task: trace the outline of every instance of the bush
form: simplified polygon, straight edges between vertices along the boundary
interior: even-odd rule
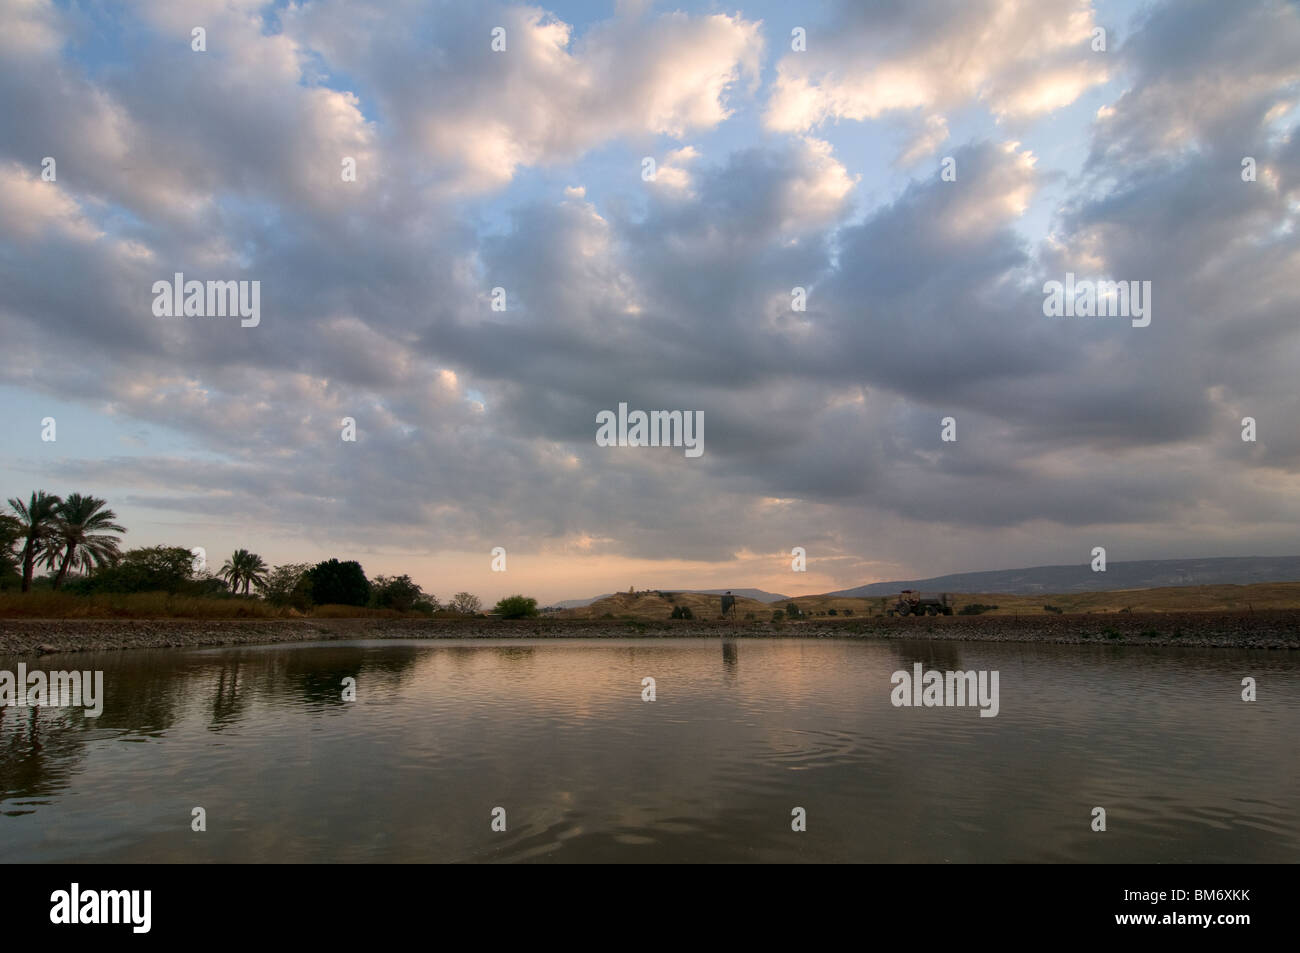
[[[1044,605],[1043,609],[1048,612],[1058,614],[1062,614],[1064,610],[1060,608],[1053,605]]]
[[[977,615],[989,611],[995,610],[999,608],[997,605],[991,605],[972,603],[964,606],[956,613],[959,615]]]
[[[502,599],[497,603],[494,610],[500,617],[508,619],[516,618],[533,617],[538,615],[537,600],[533,598],[520,595],[514,595]]]
[[[194,557],[190,550],[182,547],[155,546],[129,550],[113,565],[104,567],[68,586],[69,590],[83,594],[94,593],[117,593],[121,594],[151,592],[181,593],[192,595],[224,594],[227,590],[221,581],[206,577],[194,580]]]
[[[316,564],[307,574],[312,602],[320,606],[330,604],[363,607],[369,602],[371,586],[360,564],[355,561],[340,562],[337,558]]]
[[[475,615],[481,611],[481,602],[477,597],[467,592],[461,592],[454,595],[448,606],[451,611],[463,615]]]
[[[18,558],[15,549],[22,538],[21,525],[18,520],[8,515],[0,514],[0,589],[21,586],[22,579]]]
[[[694,619],[692,610],[687,606],[674,606],[670,618],[675,619]]]
[[[409,574],[393,577],[377,576],[371,586],[370,604],[371,608],[392,609],[400,612],[417,611],[433,613],[439,608],[436,599],[424,593],[421,587],[410,579]]]
[[[787,615],[782,610],[778,609],[773,611],[772,622],[776,623],[783,622]]]
[[[267,575],[261,590],[265,599],[274,606],[289,607],[303,613],[312,606],[311,585],[308,575],[311,565],[304,564],[285,564],[274,567]]]
[[[795,603],[791,602],[786,605],[785,610],[787,617],[792,619],[800,617],[803,614],[799,608]]]
[[[843,615],[848,616],[854,616],[854,610],[850,608],[843,609]]]
[[[828,610],[827,615],[832,616],[837,616],[838,614],[837,610],[833,608]]]

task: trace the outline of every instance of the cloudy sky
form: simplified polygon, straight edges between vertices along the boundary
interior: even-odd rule
[[[1113,559],[1300,553],[1300,135],[1300,9],[1282,0],[1119,2],[1076,0],[888,0],[814,4],[339,2],[0,0],[0,496],[79,490],[106,497],[130,529],[127,544],[202,546],[219,559],[241,545],[274,562],[356,557],[370,573],[407,572],[440,598],[465,588],[489,600],[517,590],[550,601],[629,587],[754,586],[797,595],[912,575],[1086,561],[1097,544]],[[705,450],[596,446],[596,413],[628,407],[703,412]],[[1043,283],[1087,278],[1152,282],[1151,319],[1044,316]],[[261,319],[155,316],[153,282],[186,279],[260,281]],[[495,546],[507,549],[507,573],[490,571]],[[807,550],[807,573],[791,571],[795,546]],[[956,418],[956,441],[941,440],[941,418]],[[1244,416],[1256,418],[1257,440],[1242,440]],[[342,440],[342,418],[355,418],[357,440]]]

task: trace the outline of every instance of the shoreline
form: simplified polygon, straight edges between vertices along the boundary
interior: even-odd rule
[[[536,619],[523,620],[392,618],[307,618],[241,620],[129,619],[0,619],[0,655],[19,657],[150,648],[229,646],[369,639],[436,639],[695,638],[820,638],[1156,646],[1300,650],[1300,610],[1270,610],[1251,613],[1171,613],[1053,616],[1048,618],[995,616],[797,620],[778,624],[767,622],[679,621]]]

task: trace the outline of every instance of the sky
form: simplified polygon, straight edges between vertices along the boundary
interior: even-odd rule
[[[129,531],[124,544],[202,547],[215,562],[241,546],[274,563],[357,558],[369,575],[407,573],[435,596],[528,594],[546,603],[621,589],[756,587],[792,595],[954,572],[1089,562],[1097,545],[1113,560],[1300,553],[1300,243],[1300,8],[1283,0],[1112,2],[990,0],[719,4],[141,0],[131,4],[0,0],[0,496],[79,492],[105,497]],[[620,406],[703,416],[702,454],[671,446],[600,446],[596,416]],[[184,280],[258,282],[257,323],[229,315],[160,314],[154,284]],[[1148,318],[1046,314],[1047,287],[1068,277],[1149,287]]]

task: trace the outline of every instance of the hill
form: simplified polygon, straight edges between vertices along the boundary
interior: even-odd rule
[[[1109,562],[1105,572],[1093,572],[1088,564],[1032,567],[1022,569],[958,573],[927,579],[875,583],[826,594],[833,597],[874,597],[894,595],[904,588],[955,593],[995,593],[1034,595],[1131,589],[1269,583],[1300,579],[1300,556],[1279,557],[1215,557],[1211,558]]]
[[[760,589],[746,588],[734,588],[729,590],[725,589],[703,590],[685,590],[681,589],[671,590],[647,590],[651,591],[676,592],[690,592],[702,594],[719,596],[728,591],[739,597],[744,597],[765,603],[771,603],[790,599],[785,595],[771,593]],[[557,602],[555,606],[562,609],[581,608],[615,595],[611,593],[585,599],[574,599]]]
[[[953,599],[956,610],[971,604],[998,607],[985,614],[1000,616],[1047,616],[1047,604],[1068,613],[1168,613],[1198,611],[1241,611],[1300,608],[1300,581],[1249,585],[1216,585],[1055,594],[964,593]],[[687,592],[649,591],[610,595],[587,606],[553,612],[553,617],[574,619],[629,618],[645,621],[669,621],[674,606],[688,606],[696,619],[707,620],[720,618],[721,596]],[[893,600],[889,596],[855,597],[830,594],[794,597],[775,605],[744,597],[737,597],[738,618],[769,621],[773,612],[793,602],[806,617],[836,616],[873,617],[882,615]]]

